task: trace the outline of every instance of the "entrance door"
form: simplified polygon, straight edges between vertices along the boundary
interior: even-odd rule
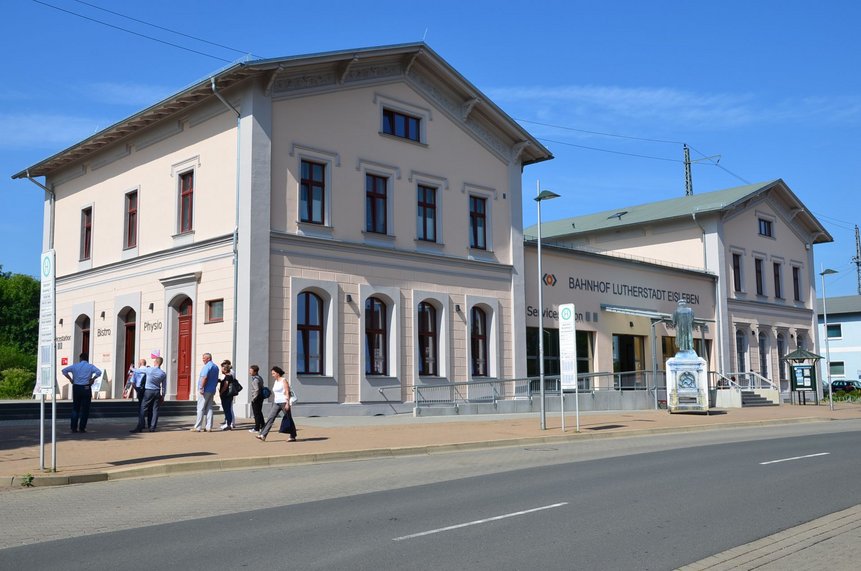
[[[124,336],[123,357],[122,361],[123,365],[122,371],[125,376],[130,367],[135,361],[136,333],[136,313],[130,309],[124,318]],[[122,378],[122,387],[125,384],[126,378]]]
[[[631,335],[619,335],[613,334],[613,353],[614,373],[618,373],[615,388],[635,388],[643,382],[642,376],[645,365],[644,360],[644,337]]]
[[[181,304],[178,310],[178,344],[177,367],[177,400],[189,400],[190,396],[191,382],[191,367],[192,363],[191,356],[192,324],[192,301],[188,299]]]

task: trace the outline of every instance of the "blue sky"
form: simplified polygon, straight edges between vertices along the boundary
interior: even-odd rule
[[[257,1],[237,2],[178,0],[4,0],[0,6],[0,46],[6,55],[0,97],[0,263],[6,271],[36,274],[41,248],[42,192],[28,181],[12,181],[9,176],[200,79],[245,54],[273,57],[423,40],[551,149],[557,159],[524,170],[524,224],[535,223],[534,203],[530,199],[537,181],[565,197],[547,205],[545,221],[684,195],[683,141],[692,147],[692,159],[720,154],[719,167],[704,160],[693,165],[694,193],[782,178],[834,236],[835,243],[816,247],[816,263],[840,271],[828,283],[828,296],[856,293],[854,224],[861,224],[861,44],[857,27],[861,19],[861,3],[853,1],[725,1],[713,3],[671,1],[463,2]],[[187,48],[180,49],[70,14],[44,4]],[[217,44],[178,35],[98,9],[94,6]]]

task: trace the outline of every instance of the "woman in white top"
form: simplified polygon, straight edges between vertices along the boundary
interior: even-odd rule
[[[272,393],[274,398],[274,403],[271,408],[266,423],[261,431],[256,437],[262,441],[265,441],[267,436],[279,414],[283,411],[290,420],[290,436],[289,441],[293,442],[296,441],[296,429],[295,424],[292,420],[292,416],[290,400],[290,385],[288,380],[284,375],[284,370],[277,366],[271,368],[271,375],[275,381],[272,389]]]

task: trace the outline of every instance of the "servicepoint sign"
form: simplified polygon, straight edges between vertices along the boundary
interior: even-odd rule
[[[561,381],[562,389],[576,390],[577,386],[577,363],[576,340],[576,316],[575,305],[568,303],[559,306],[560,363]]]

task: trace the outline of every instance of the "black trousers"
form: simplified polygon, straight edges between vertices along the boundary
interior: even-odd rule
[[[157,429],[158,416],[160,401],[160,391],[157,389],[149,389],[144,391],[144,396],[140,406],[137,426],[135,430],[141,431],[146,426],[153,430]]]
[[[264,400],[261,396],[251,401],[251,406],[253,414],[254,422],[254,429],[259,432],[263,427],[265,423],[265,419],[262,410]]]

